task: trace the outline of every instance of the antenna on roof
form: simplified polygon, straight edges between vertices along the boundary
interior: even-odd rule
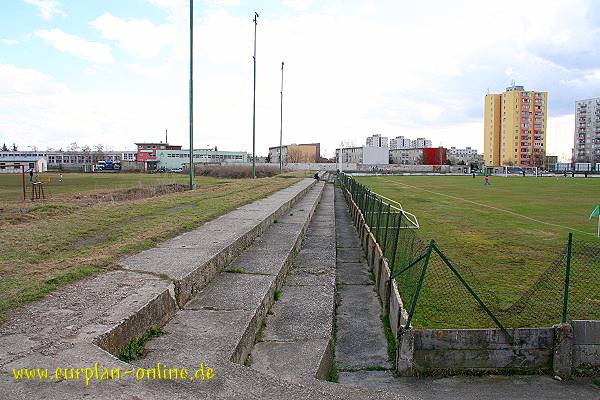
[[[165,129],[165,143],[168,143],[168,131],[169,130]]]
[[[490,94],[490,90],[488,86],[487,91],[488,96]]]

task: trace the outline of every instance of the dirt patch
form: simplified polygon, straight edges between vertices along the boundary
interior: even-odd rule
[[[83,199],[98,203],[109,202],[118,202],[135,200],[154,197],[172,193],[187,191],[187,186],[182,184],[173,183],[171,184],[159,185],[143,187],[137,187],[107,192],[98,192],[85,195],[75,195],[74,198],[78,200]]]
[[[73,246],[78,247],[82,247],[95,245],[103,242],[107,240],[109,238],[104,234],[98,234],[96,235],[83,238],[82,238],[73,243]]]

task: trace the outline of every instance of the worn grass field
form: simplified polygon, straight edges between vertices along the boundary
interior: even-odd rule
[[[121,198],[117,201],[109,196],[110,201],[103,201],[89,194],[121,192],[126,189],[138,188],[142,191],[153,185],[164,185],[187,182],[184,175],[167,176],[136,174],[65,174],[62,185],[54,180],[47,186],[51,198],[43,202],[23,202],[12,198],[10,192],[19,194],[20,176],[15,184],[15,176],[0,175],[0,288],[0,321],[8,309],[44,296],[62,284],[116,267],[116,260],[126,254],[141,251],[242,205],[256,200],[297,182],[298,178],[271,178],[230,180],[205,177],[197,178],[198,190],[191,192],[185,191],[143,198]]]
[[[519,299],[560,255],[566,246],[568,232],[573,232],[577,244],[588,242],[600,249],[600,239],[596,238],[597,221],[588,220],[589,214],[600,201],[600,179],[545,178],[523,177],[492,177],[490,186],[484,186],[482,177],[404,176],[382,177],[356,177],[359,181],[378,193],[400,202],[406,210],[415,214],[420,224],[418,235],[424,242],[434,238],[439,246],[461,269],[477,290],[492,292],[499,308],[507,307]],[[415,325],[423,327],[449,327],[449,318],[456,322],[455,326],[479,327],[490,322],[485,318],[472,318],[475,307],[471,299],[454,297],[458,289],[449,273],[434,291],[426,285],[415,315]],[[557,323],[560,317],[562,275],[552,276],[552,288],[548,287],[543,298],[538,291],[524,310],[537,315],[503,315],[509,326]],[[579,299],[574,297],[572,301],[590,302],[589,307],[600,318],[600,282],[590,282],[586,288],[590,293]],[[575,267],[572,274],[578,279],[595,279],[576,275]]]

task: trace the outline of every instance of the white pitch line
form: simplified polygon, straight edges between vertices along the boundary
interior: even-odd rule
[[[530,217],[508,210],[503,209],[466,199],[425,189],[403,183],[398,182],[388,179],[384,178],[385,181],[392,183],[396,185],[400,185],[411,188],[427,192],[441,196],[474,204],[480,206],[489,208],[494,210],[503,212],[536,222],[547,225],[561,228],[574,231],[580,233],[588,235],[595,236],[595,234],[583,231],[570,227],[552,223],[540,220]]]

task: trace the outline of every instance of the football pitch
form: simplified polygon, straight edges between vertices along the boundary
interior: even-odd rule
[[[598,219],[589,220],[590,213],[600,201],[600,178],[545,177],[491,177],[489,185],[484,185],[483,177],[441,176],[363,176],[356,179],[377,193],[401,203],[404,209],[416,215],[420,225],[417,236],[424,241],[434,239],[445,254],[462,267],[469,271],[477,289],[493,292],[499,302],[506,306],[516,302],[565,251],[569,231],[573,233],[574,243],[590,242],[600,249],[600,240],[596,236]],[[419,305],[422,314],[415,321],[416,325],[431,327],[447,327],[432,308],[432,303],[427,305],[427,293]],[[469,314],[459,305],[437,311],[446,313]],[[478,322],[464,318],[463,327],[480,327]],[[560,303],[560,288],[557,289],[555,298],[538,300]],[[594,297],[596,310],[600,316],[600,300]],[[596,282],[591,289],[600,294],[600,283]],[[548,317],[547,325],[558,322],[553,315]],[[430,298],[444,296],[444,293],[431,293]]]

